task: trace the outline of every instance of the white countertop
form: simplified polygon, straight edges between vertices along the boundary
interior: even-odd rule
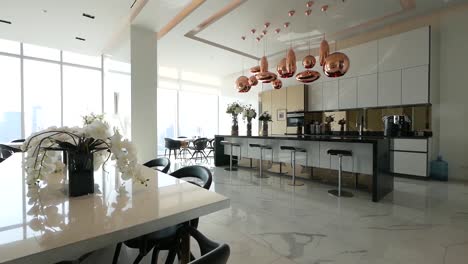
[[[100,170],[95,172],[95,195],[70,198],[64,193],[63,174],[58,174],[49,178],[41,189],[29,188],[25,181],[25,174],[21,168],[22,154],[17,153],[0,164],[1,189],[0,194],[0,263],[52,263],[76,257],[84,253],[195,218],[229,207],[229,199],[163,173],[147,168],[142,168],[146,177],[150,179],[147,187],[130,181],[124,183],[111,165],[106,166],[106,172]]]

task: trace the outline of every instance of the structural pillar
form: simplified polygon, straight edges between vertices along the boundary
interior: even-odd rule
[[[157,154],[157,36],[155,31],[142,27],[133,25],[130,30],[131,44],[131,132],[132,142],[136,145],[139,163],[143,163],[149,160],[156,158]]]

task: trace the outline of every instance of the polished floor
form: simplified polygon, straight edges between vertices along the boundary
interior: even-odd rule
[[[290,187],[286,178],[275,175],[265,179],[255,177],[257,171],[250,169],[241,169],[236,172],[229,172],[221,168],[213,167],[211,162],[200,163],[212,169],[214,176],[212,190],[231,198],[231,208],[201,218],[199,230],[214,240],[229,244],[231,248],[229,263],[281,264],[292,263],[322,264],[326,263],[361,264],[398,264],[403,263],[420,264],[455,264],[468,263],[468,185],[461,183],[446,183],[403,179],[397,178],[395,182],[395,191],[382,202],[372,204],[368,193],[356,192],[353,198],[338,198],[328,195],[326,191],[332,187],[311,181],[306,181],[304,186]],[[131,263],[138,252],[126,248],[122,253],[119,263]],[[110,247],[101,251],[86,262],[94,263],[97,258],[111,258],[114,249]],[[177,162],[175,168],[185,165],[185,162]],[[149,256],[141,263],[150,263]],[[165,255],[161,255],[162,264]]]

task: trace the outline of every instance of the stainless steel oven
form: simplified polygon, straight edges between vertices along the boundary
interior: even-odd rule
[[[294,127],[303,126],[304,124],[304,112],[288,112],[286,115],[287,123],[287,127]]]

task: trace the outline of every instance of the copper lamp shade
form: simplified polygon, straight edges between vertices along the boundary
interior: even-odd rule
[[[255,75],[258,81],[265,83],[269,83],[277,79],[277,75],[273,73],[268,71],[268,62],[266,57],[264,55],[261,59],[260,64],[260,72]]]
[[[319,72],[315,71],[306,70],[306,71],[301,72],[296,75],[296,80],[297,80],[303,83],[309,83],[315,81],[321,77],[319,76],[321,76]]]
[[[258,81],[254,75],[253,75],[249,77],[249,84],[252,86],[256,86],[258,83]]]
[[[348,56],[345,54],[340,52],[336,52],[331,54],[325,58],[325,63],[323,66],[323,70],[325,75],[332,78],[337,77],[344,76],[349,69],[350,63]]]
[[[260,72],[260,66],[255,66],[250,68],[250,72],[255,74],[256,73]]]
[[[313,68],[315,66],[316,62],[316,61],[315,57],[311,55],[307,55],[302,61],[303,66],[307,69]]]
[[[288,51],[286,58],[286,68],[288,75],[291,75],[287,78],[294,76],[295,73],[297,68],[296,63],[296,58],[295,53],[291,47]]]
[[[329,46],[328,42],[324,39],[323,39],[320,45],[319,56],[320,67],[321,65],[322,67],[325,63],[325,59],[329,54]]]
[[[272,84],[272,85],[274,89],[278,89],[282,88],[282,81],[279,79],[277,79],[273,81]]]
[[[236,87],[238,90],[238,92],[246,92],[250,90],[251,86],[249,82],[249,78],[245,76],[241,76],[237,78],[236,83]]]
[[[278,64],[276,69],[278,74],[280,78],[287,78],[286,60],[286,59],[287,58],[282,58]]]

